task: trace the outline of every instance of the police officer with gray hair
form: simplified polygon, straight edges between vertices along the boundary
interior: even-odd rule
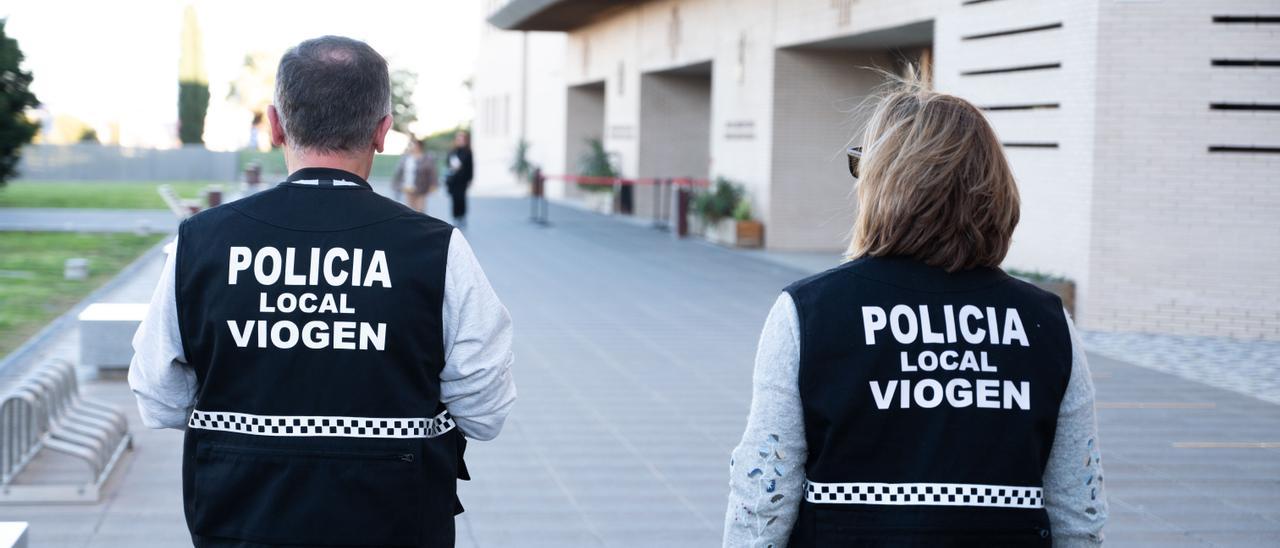
[[[375,152],[380,152],[392,121],[387,62],[365,42],[327,36],[302,42],[284,54],[278,68],[275,102],[268,112],[273,145],[283,147],[290,175],[273,189],[195,215],[182,224],[145,319],[134,337],[135,356],[128,377],[147,427],[186,429],[182,475],[186,518],[195,546],[453,546],[455,515],[463,510],[455,495],[457,479],[468,479],[462,456],[466,438],[486,440],[496,437],[517,395],[510,375],[512,331],[509,314],[496,297],[466,240],[454,227],[375,194],[367,181]]]

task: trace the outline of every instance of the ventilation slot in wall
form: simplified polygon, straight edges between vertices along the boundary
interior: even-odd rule
[[[1041,149],[1055,149],[1059,148],[1059,144],[1055,142],[1006,142],[1002,143],[1005,148],[1018,148]]]
[[[1043,63],[1045,64],[1027,65],[986,69],[980,69],[960,72],[962,76],[974,76],[998,74],[1045,70],[1052,70],[1061,68],[1061,63]]]
[[[1064,25],[1060,22],[1048,24],[1018,28],[1001,31],[982,33],[963,36],[961,40],[977,40],[1000,37],[1031,33],[1049,30],[1061,29]]]
[[[1246,16],[1240,15],[1219,15],[1213,17],[1213,22],[1220,24],[1280,24],[1280,15],[1250,15]]]
[[[1280,59],[1213,59],[1210,64],[1216,67],[1280,67]]]
[[[1250,103],[1210,103],[1210,110],[1236,111],[1280,111],[1280,104]]]
[[[1259,154],[1280,154],[1280,147],[1256,146],[1230,145],[1211,145],[1207,148],[1210,153],[1236,153]]]
[[[978,107],[982,110],[987,111],[1024,111],[1047,110],[1055,110],[1061,107],[1059,103],[1030,103],[1026,104],[1016,104],[994,105],[989,105]]]

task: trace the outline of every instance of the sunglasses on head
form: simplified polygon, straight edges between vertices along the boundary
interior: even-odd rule
[[[861,146],[854,147],[847,148],[849,173],[855,178],[859,178],[859,174],[858,169],[860,160],[863,155],[863,150]]]

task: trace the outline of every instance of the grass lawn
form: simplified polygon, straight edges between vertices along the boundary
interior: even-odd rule
[[[0,187],[0,207],[136,209],[168,209],[156,189],[162,182],[69,181],[11,181]],[[169,183],[181,198],[198,199],[202,190],[213,182],[182,181]],[[223,183],[224,192],[231,190],[231,185]]]
[[[282,150],[277,149],[267,152],[262,152],[251,150],[242,150],[238,154],[239,173],[243,173],[249,162],[256,162],[262,167],[264,183],[270,184],[283,180],[284,174],[288,174]],[[391,178],[400,158],[400,154],[375,154],[369,180],[385,180]],[[443,154],[437,154],[437,157],[443,158]]]
[[[101,234],[39,232],[0,232],[0,357],[5,356],[46,324],[70,308],[161,239],[164,235]],[[65,281],[63,273],[65,259],[79,257],[89,259],[89,279],[84,281]]]

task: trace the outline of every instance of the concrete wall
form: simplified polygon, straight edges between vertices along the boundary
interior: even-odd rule
[[[639,159],[637,173],[638,177],[684,177],[707,178],[709,174],[711,131],[711,106],[712,84],[709,65],[705,74],[663,73],[644,74],[641,78],[640,134]],[[636,215],[649,215],[653,213],[656,199],[651,188],[642,186],[636,189]]]
[[[1274,191],[1280,155],[1270,152],[1210,152],[1209,147],[1280,147],[1280,117],[1272,110],[1210,109],[1210,104],[1280,103],[1280,68],[1211,66],[1211,59],[1272,59],[1280,48],[1280,25],[1213,23],[1214,15],[1280,15],[1275,0],[1007,0],[966,4],[958,0],[658,0],[645,2],[568,33],[561,86],[604,81],[601,128],[608,148],[618,154],[623,175],[661,175],[662,162],[648,160],[648,146],[674,134],[645,135],[660,119],[641,75],[699,63],[712,62],[708,176],[725,176],[746,184],[757,216],[765,222],[769,248],[842,250],[855,210],[841,149],[859,132],[848,111],[869,84],[856,75],[855,67],[883,61],[908,29],[930,28],[935,88],[965,97],[984,109],[1002,141],[1020,186],[1023,213],[1006,266],[1068,276],[1078,284],[1077,318],[1085,328],[1280,338],[1280,194]],[[569,98],[569,123],[597,112],[576,113]]]
[[[1077,316],[1090,318],[1088,310],[1096,301],[1090,296],[1093,177],[1094,124],[1096,107],[1098,2],[1049,0],[1036,2],[990,2],[956,6],[939,18],[935,30],[935,80],[938,90],[962,96],[984,109],[999,137],[1006,143],[1006,154],[1018,183],[1022,203],[1021,218],[1005,267],[1063,275],[1077,282]],[[1057,68],[976,74],[972,72],[1054,64]],[[995,36],[989,35],[1038,27],[1055,27]]]
[[[882,53],[864,53],[834,50],[779,49],[775,59],[773,130],[773,159],[768,214],[765,218],[768,246],[773,249],[794,250],[836,250],[844,247],[857,210],[853,192],[855,180],[849,175],[845,149],[858,132],[856,111],[864,96],[883,81],[872,72],[857,70],[861,66],[891,66],[892,57]]]
[[[106,180],[149,181],[182,180],[232,181],[238,180],[238,157],[236,152],[214,152],[201,147],[189,147],[174,149],[142,149],[90,144],[71,145],[29,145],[21,149],[22,157],[18,167],[20,180]]]
[[[567,88],[566,99],[566,112],[565,137],[563,142],[565,174],[577,174],[580,159],[588,149],[587,140],[602,140],[604,135],[605,118],[606,88],[603,82],[577,85]],[[553,198],[578,195],[579,189],[574,185],[553,179],[548,186],[548,191]]]
[[[472,143],[476,166],[475,191],[488,194],[525,193],[525,188],[509,170],[521,135],[533,146],[527,151],[528,159],[549,174],[564,173],[564,128],[566,117],[566,102],[563,70],[566,38],[562,33],[522,33],[502,32],[486,24],[477,63],[485,70],[478,70],[473,84],[476,115],[472,128]]]

